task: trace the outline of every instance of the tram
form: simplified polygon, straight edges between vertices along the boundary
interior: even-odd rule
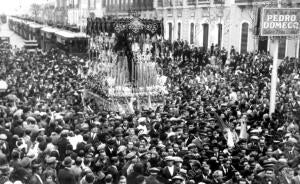
[[[89,36],[85,33],[79,32],[73,28],[68,30],[52,26],[40,24],[32,21],[18,18],[14,17],[11,17],[8,22],[9,24],[9,28],[20,36],[26,40],[35,40],[34,47],[38,43],[38,48],[44,50],[42,51],[47,51],[53,48],[58,48],[61,52],[69,55],[84,56],[88,56],[88,44]],[[30,44],[27,46],[30,47]]]

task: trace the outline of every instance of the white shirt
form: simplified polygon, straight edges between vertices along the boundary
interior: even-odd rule
[[[137,129],[140,130],[142,130],[142,133],[147,134],[148,132],[146,125],[138,125]]]
[[[237,93],[235,92],[231,92],[229,96],[230,100],[233,101],[237,101]]]
[[[170,166],[172,167],[167,166],[168,169],[171,175],[172,177],[174,173],[174,166]]]
[[[83,139],[81,135],[76,135],[72,137],[69,137],[67,138],[72,146],[73,148],[73,150],[75,150],[77,146],[77,144],[83,141]]]
[[[27,154],[27,155],[31,156],[29,155],[34,155],[33,159],[36,159],[38,156],[39,150],[38,145],[39,147],[39,143],[37,141],[33,143],[30,147]]]

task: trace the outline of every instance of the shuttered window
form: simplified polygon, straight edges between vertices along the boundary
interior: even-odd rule
[[[209,29],[209,25],[207,24],[203,24],[203,46],[204,50],[207,50],[208,46],[208,39]]]
[[[169,39],[171,42],[172,40],[172,23],[168,23]]]
[[[190,44],[194,44],[194,33],[195,35],[194,30],[195,28],[194,23],[191,23],[190,28]]]
[[[178,23],[178,35],[177,37],[180,41],[181,37],[181,23]]]
[[[241,41],[241,53],[245,53],[247,52],[248,36],[248,27],[249,27],[248,23],[243,23],[242,26]]]
[[[282,37],[279,41],[278,55],[278,59],[284,59],[285,55],[286,47],[286,38],[284,37],[283,39]]]
[[[218,44],[219,48],[221,48],[222,40],[222,24],[218,24]]]

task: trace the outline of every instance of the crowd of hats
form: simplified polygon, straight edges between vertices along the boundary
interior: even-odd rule
[[[164,105],[154,109],[149,108],[137,109],[134,114],[122,115],[117,112],[99,111],[93,100],[83,104],[81,100],[85,74],[79,72],[85,63],[80,58],[63,56],[54,50],[47,53],[30,53],[17,49],[12,49],[11,52],[0,52],[1,69],[0,78],[8,83],[8,91],[1,93],[0,112],[0,181],[10,181],[16,183],[29,183],[36,174],[47,184],[59,183],[64,184],[66,168],[71,171],[75,183],[89,184],[108,183],[168,183],[243,183],[251,181],[258,184],[271,179],[282,183],[286,180],[293,180],[300,170],[299,117],[299,63],[292,64],[290,59],[284,60],[279,68],[278,101],[274,114],[269,115],[270,69],[273,57],[258,53],[240,55],[232,51],[231,64],[213,67],[193,54],[188,57],[177,57],[174,61],[167,57],[158,59],[161,68],[168,77],[169,85]]]

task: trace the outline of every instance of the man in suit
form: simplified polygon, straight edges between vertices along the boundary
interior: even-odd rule
[[[296,151],[294,146],[294,142],[290,140],[294,138],[288,138],[290,139],[286,142],[285,147],[284,153],[283,153],[286,159],[287,158],[289,160],[291,160],[295,158],[295,157],[299,155],[299,152]]]
[[[167,156],[165,159],[165,160],[167,164],[167,166],[165,166],[162,170],[162,176],[168,181],[165,183],[170,183],[172,182],[172,178],[178,174],[179,172],[179,168],[174,165],[174,158],[170,156]]]
[[[280,184],[291,184],[294,177],[294,170],[286,165],[283,165],[285,166],[281,166],[284,168],[279,167],[279,171],[281,172],[278,173],[277,180]]]
[[[117,150],[115,146],[115,141],[111,139],[107,141],[107,146],[106,144],[105,151],[106,155],[110,158],[118,156],[117,155]]]
[[[76,179],[75,176],[72,171],[71,168],[73,160],[72,161],[71,157],[66,157],[63,162],[62,165],[65,167],[61,169],[60,169],[58,173],[58,180],[60,184],[69,184],[74,183],[74,184],[76,183]]]
[[[161,183],[158,178],[158,173],[161,171],[157,168],[153,168],[155,167],[149,169],[150,177],[149,175],[146,179],[146,184],[161,184]]]
[[[112,175],[113,179],[113,183],[116,184],[118,183],[120,176],[118,168],[119,164],[119,161],[117,157],[112,157],[111,160],[111,164],[107,169],[107,173]]]
[[[274,169],[272,167],[269,167],[265,168],[265,173],[264,178],[263,176],[259,182],[261,184],[279,184],[279,183],[274,174]]]
[[[123,138],[123,134],[121,130],[117,130],[116,133],[116,146],[118,146],[118,147],[122,145],[127,145],[127,143]]]
[[[41,176],[42,170],[42,168],[40,164],[34,163],[32,165],[32,172],[33,172],[29,183],[32,184],[43,184],[43,181]]]
[[[87,142],[94,144],[99,142],[99,137],[98,136],[99,132],[99,128],[98,127],[94,127],[91,131],[89,141]]]
[[[68,135],[68,131],[67,130],[63,130],[61,133],[61,136],[58,141],[57,145],[60,156],[60,160],[63,160],[64,159],[66,155],[67,145],[70,144],[69,140],[67,139]]]
[[[231,164],[231,161],[229,160],[224,160],[224,163],[222,163],[219,169],[220,170],[221,170],[224,177],[225,182],[226,181],[233,177],[234,171],[233,173],[233,168]]]

